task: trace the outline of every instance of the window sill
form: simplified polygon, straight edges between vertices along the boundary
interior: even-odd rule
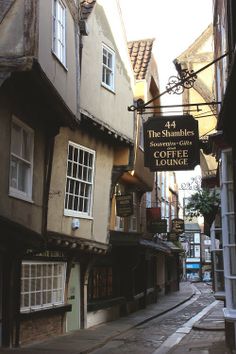
[[[93,220],[93,217],[88,215],[83,214],[79,214],[75,212],[66,210],[64,210],[64,216],[69,217],[70,217],[76,218],[83,219]]]
[[[223,308],[223,311],[225,320],[232,322],[236,322],[236,310],[234,309]]]
[[[225,300],[225,291],[216,291],[215,293],[214,291],[214,296],[216,300]]]
[[[19,317],[22,318],[28,318],[35,317],[43,315],[52,314],[56,314],[61,313],[68,312],[72,310],[72,306],[71,304],[67,304],[65,305],[61,305],[45,308],[37,309],[25,312],[20,312]]]
[[[101,83],[101,86],[110,92],[115,95],[116,94],[114,89],[113,88],[108,86],[104,83]]]
[[[17,199],[33,204],[34,202],[31,198],[26,196],[13,191],[10,191],[8,195],[9,197]]]
[[[54,57],[63,68],[66,72],[68,72],[68,68],[67,67],[59,58],[56,53],[52,50],[52,54]]]

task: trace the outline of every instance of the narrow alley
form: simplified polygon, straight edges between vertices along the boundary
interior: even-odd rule
[[[75,331],[72,333],[38,343],[15,349],[2,349],[1,354],[19,353],[20,354],[83,354],[87,353],[100,354],[116,354],[120,353],[141,354],[163,354],[167,353],[180,354],[191,352],[192,353],[213,353],[211,354],[230,353],[225,347],[224,336],[224,323],[222,311],[223,302],[214,300],[211,284],[200,282],[195,283],[183,282],[180,287],[180,291],[163,297],[157,303],[137,312],[133,314],[108,323],[102,324],[89,329]]]
[[[0,354],[121,354],[205,354],[236,353],[236,147],[235,130],[236,54],[236,1],[230,0],[79,0],[0,0],[0,304]]]

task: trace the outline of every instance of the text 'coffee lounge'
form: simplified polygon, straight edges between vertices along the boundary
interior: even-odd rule
[[[171,116],[167,117],[153,117],[148,119],[144,124],[144,156],[145,160],[144,163],[151,171],[163,171],[186,170],[194,169],[194,168],[199,162],[199,147],[198,122],[191,116]]]

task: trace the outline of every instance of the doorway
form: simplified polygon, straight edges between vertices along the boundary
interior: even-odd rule
[[[66,328],[67,332],[79,329],[80,327],[80,267],[79,263],[74,263],[72,267],[69,281],[68,290],[68,303],[72,305],[72,311],[67,313],[67,319]]]

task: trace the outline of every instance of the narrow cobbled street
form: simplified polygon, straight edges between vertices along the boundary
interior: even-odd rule
[[[180,291],[165,296],[159,299],[156,304],[151,305],[146,308],[128,316],[123,317],[118,320],[102,324],[89,329],[81,330],[19,348],[11,349],[2,349],[1,354],[8,354],[12,353],[23,354],[85,354],[89,353],[96,354],[116,354],[120,353],[147,354],[183,354],[187,353],[196,354],[221,354],[232,353],[225,347],[225,338],[223,314],[222,310],[223,306],[223,301],[216,301],[213,295],[211,284],[200,282],[194,283],[184,282],[180,284]]]
[[[160,353],[157,351],[167,339],[187,322],[215,301],[212,291],[211,286],[205,283],[194,283],[197,290],[193,298],[187,302],[161,316],[140,325],[108,342],[104,347],[92,352],[95,354],[106,354],[111,353],[116,354],[120,353],[147,354],[157,352],[155,353]],[[223,339],[224,333],[219,331],[220,339]],[[162,353],[163,349],[159,352]]]

